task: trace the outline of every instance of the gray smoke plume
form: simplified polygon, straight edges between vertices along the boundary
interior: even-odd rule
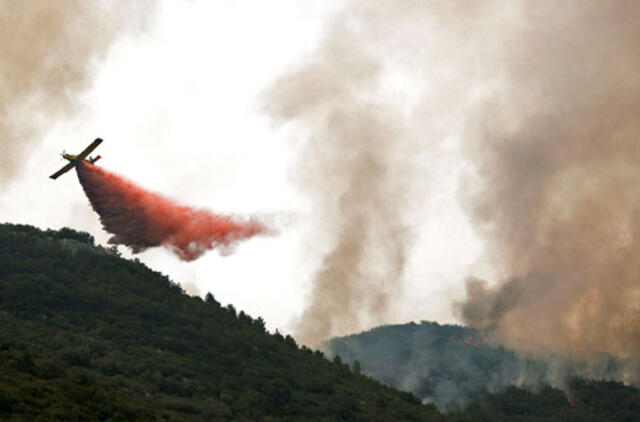
[[[612,1],[442,1],[420,2],[402,0],[391,2],[353,1],[338,15],[334,29],[309,61],[277,82],[270,93],[270,114],[279,120],[294,121],[309,132],[295,175],[326,218],[326,230],[335,235],[335,247],[326,254],[315,279],[311,301],[299,328],[300,340],[307,342],[365,327],[368,321],[382,320],[399,286],[412,228],[402,218],[413,171],[396,173],[416,150],[397,146],[420,131],[424,148],[448,135],[458,137],[461,150],[474,171],[461,187],[461,195],[478,233],[486,240],[486,259],[505,280],[494,286],[475,278],[467,283],[468,300],[456,306],[464,322],[480,329],[491,329],[509,346],[532,353],[566,353],[588,359],[602,353],[626,359],[640,351],[640,284],[640,170],[640,118],[640,48],[640,4]],[[391,96],[378,96],[380,81],[390,74],[404,75],[412,86],[406,102],[410,111],[397,111],[406,90]],[[365,265],[370,262],[383,263],[386,271]]]
[[[309,194],[323,221],[323,232],[334,245],[325,254],[314,278],[310,301],[296,329],[296,338],[303,343],[313,345],[334,335],[356,331],[383,321],[387,315],[390,299],[401,290],[401,277],[406,258],[407,234],[401,213],[406,195],[406,175],[410,166],[404,159],[402,134],[403,128],[395,123],[398,119],[394,112],[375,98],[380,76],[380,62],[360,42],[344,21],[339,21],[334,26],[319,49],[308,62],[278,80],[269,92],[267,104],[270,115],[280,121],[292,121],[309,130],[293,176],[303,190]]]
[[[485,236],[492,259],[498,263],[506,281],[493,287],[478,279],[467,282],[467,301],[458,308],[464,321],[474,327],[494,330],[509,346],[533,353],[563,351],[588,359],[602,352],[626,359],[640,352],[640,118],[640,49],[636,48],[640,42],[640,4],[596,0],[560,2],[540,1],[523,3],[521,26],[504,41],[504,56],[500,63],[505,89],[478,109],[467,132],[469,157],[476,167],[480,182],[467,195],[467,204],[479,232]]]
[[[399,0],[392,2],[351,1],[344,4],[345,8],[332,17],[330,28],[320,45],[304,62],[276,82],[267,95],[267,111],[276,121],[290,123],[300,129],[298,139],[304,139],[293,176],[301,188],[310,198],[321,221],[315,243],[331,242],[314,277],[309,303],[298,324],[296,336],[299,341],[313,345],[332,336],[358,331],[389,320],[394,300],[402,291],[404,270],[415,228],[406,211],[415,195],[415,186],[425,182],[416,180],[417,163],[430,165],[426,159],[428,147],[454,132],[451,126],[459,126],[460,114],[467,107],[473,80],[488,70],[485,65],[472,66],[477,40],[492,39],[496,21],[501,15],[492,14],[496,4],[484,7],[480,4]],[[459,55],[450,54],[456,44],[466,44]],[[487,37],[469,38],[469,29]]]
[[[30,1],[1,1],[0,6],[0,37],[3,41],[0,49],[0,135],[0,188],[7,186],[20,168],[29,151],[37,145],[37,139],[44,126],[70,113],[78,105],[77,96],[91,82],[91,76],[99,58],[103,55],[116,36],[142,22],[142,16],[131,2],[88,2],[80,0],[34,0]],[[149,8],[145,6],[145,14],[149,14]]]

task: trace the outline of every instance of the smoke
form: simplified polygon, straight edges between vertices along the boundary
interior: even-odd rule
[[[114,235],[108,243],[127,245],[135,254],[152,247],[165,246],[185,262],[195,260],[207,251],[217,248],[223,253],[229,253],[237,242],[266,232],[266,228],[256,221],[241,221],[228,216],[217,215],[210,212],[177,205],[159,195],[146,191],[121,177],[88,163],[80,162],[76,167],[78,178],[93,208],[99,215],[104,229]]]
[[[477,229],[486,238],[489,254],[505,276],[505,281],[494,286],[474,278],[467,283],[467,301],[459,306],[463,320],[474,327],[494,330],[509,346],[533,353],[561,351],[588,358],[604,352],[625,359],[637,354],[640,349],[640,178],[639,166],[640,158],[640,49],[639,4],[610,1],[588,1],[552,2],[525,2],[522,26],[505,41],[506,52],[501,63],[505,75],[505,89],[489,101],[473,117],[467,133],[469,155],[480,179],[467,194],[467,204]]]
[[[67,115],[78,105],[77,95],[89,84],[96,63],[116,37],[127,29],[136,27],[143,22],[143,16],[131,2],[87,2],[80,0],[34,0],[30,1],[3,1],[0,8],[0,37],[3,41],[0,47],[0,86],[3,94],[0,99],[0,188],[6,187],[14,177],[31,150],[37,145],[38,135],[43,126]],[[149,17],[151,7],[144,7],[145,15]]]
[[[267,94],[266,103],[267,112],[276,122],[287,123],[295,128],[300,151],[291,176],[308,197],[319,220],[311,245],[320,251],[328,242],[331,246],[322,251],[321,262],[314,275],[307,305],[296,327],[296,338],[303,343],[314,345],[333,336],[359,331],[390,320],[393,314],[393,303],[403,292],[405,270],[417,224],[412,201],[422,202],[428,200],[415,195],[426,182],[418,179],[426,173],[420,166],[429,166],[427,150],[449,136],[466,104],[459,100],[468,89],[474,69],[461,69],[457,72],[445,72],[433,65],[451,60],[448,49],[433,32],[450,24],[445,38],[466,39],[467,34],[457,26],[467,24],[481,32],[493,29],[495,17],[477,22],[466,17],[459,23],[454,21],[460,11],[483,12],[480,6],[454,6],[449,2],[431,3],[400,0],[394,2],[351,1],[333,17],[318,48],[273,85]],[[459,61],[472,55],[468,50]]]
[[[381,67],[377,58],[359,44],[358,38],[342,19],[337,21],[309,61],[278,80],[270,90],[267,100],[268,113],[280,122],[291,122],[302,128],[301,152],[293,176],[303,191],[311,198],[314,209],[320,216],[321,233],[317,234],[317,242],[327,241],[332,245],[324,254],[313,280],[311,296],[295,330],[297,339],[303,343],[313,345],[332,336],[355,331],[380,323],[388,315],[391,299],[401,291],[401,277],[405,265],[408,242],[407,230],[402,213],[406,199],[410,160],[404,160],[409,144],[402,137],[403,127],[396,125],[400,118],[389,106],[374,96],[378,89]]]
[[[310,301],[298,327],[299,340],[307,343],[358,329],[389,317],[390,304],[400,291],[413,228],[403,213],[414,182],[413,157],[417,148],[407,147],[407,139],[418,139],[425,150],[449,137],[455,138],[471,172],[460,187],[464,205],[478,233],[485,241],[486,260],[503,281],[494,285],[473,277],[467,284],[468,300],[455,306],[464,322],[476,328],[490,329],[508,346],[531,353],[565,353],[589,359],[603,353],[625,359],[640,351],[640,253],[640,171],[640,123],[639,28],[640,5],[610,1],[512,1],[463,2],[437,1],[351,2],[333,18],[331,29],[317,50],[275,84],[269,94],[269,112],[276,120],[295,123],[304,138],[294,176],[325,222],[317,242],[334,239],[315,276]]]

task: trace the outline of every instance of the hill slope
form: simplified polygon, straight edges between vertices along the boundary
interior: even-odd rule
[[[563,422],[568,421],[583,422],[632,422],[640,420],[640,391],[633,387],[625,386],[618,382],[596,381],[574,379],[565,387],[566,392],[546,386],[534,392],[512,386],[499,393],[490,394],[484,393],[478,394],[472,403],[462,412],[450,415],[452,420],[471,422],[507,422],[511,421],[530,422]]]
[[[231,306],[224,308],[210,295],[203,300],[185,295],[179,286],[139,262],[121,259],[115,250],[94,246],[91,236],[68,229],[44,232],[29,226],[2,224],[0,230],[0,419],[31,420],[194,420],[385,420],[440,420],[444,418],[433,407],[421,405],[414,396],[383,386],[363,375],[355,374],[345,365],[328,361],[321,353],[298,347],[292,338],[266,332],[263,321],[238,312]]]
[[[590,372],[598,378],[606,378],[606,374],[617,374],[626,363],[607,358],[586,368],[587,363],[569,360],[547,361],[533,361],[484,340],[479,332],[466,327],[424,322],[379,327],[363,333],[333,339],[325,345],[331,355],[339,355],[342,361],[360,367],[363,373],[370,375],[389,385],[412,392],[425,401],[436,403],[440,409],[448,411],[454,420],[480,420],[491,421],[504,420],[533,421],[570,420],[574,421],[621,420],[629,421],[640,420],[640,390],[615,382],[578,379],[577,374]],[[563,385],[563,391],[549,387],[548,382]]]
[[[326,344],[331,356],[339,355],[347,363],[358,360],[364,372],[387,384],[412,392],[425,401],[433,402],[442,409],[452,410],[463,407],[482,391],[493,391],[508,385],[520,384],[522,379],[541,381],[544,376],[544,367],[538,363],[525,360],[513,352],[487,344],[479,333],[466,327],[424,322],[379,327],[363,333],[334,339]]]

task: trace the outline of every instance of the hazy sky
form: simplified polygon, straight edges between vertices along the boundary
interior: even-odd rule
[[[53,182],[46,177],[65,163],[58,156],[63,149],[76,154],[98,135],[106,140],[96,152],[104,157],[98,164],[143,186],[184,204],[225,212],[273,216],[281,230],[278,236],[252,239],[240,245],[234,254],[222,257],[213,251],[194,262],[184,263],[161,247],[137,256],[149,266],[170,276],[189,292],[212,293],[223,304],[230,303],[256,317],[262,315],[270,329],[291,330],[307,299],[312,275],[319,265],[323,249],[309,236],[318,217],[304,192],[298,191],[290,165],[299,150],[288,126],[274,124],[263,111],[263,96],[275,80],[312,51],[327,30],[326,20],[340,9],[340,2],[318,2],[313,0],[277,1],[225,1],[160,2],[146,28],[126,34],[112,45],[97,65],[91,84],[78,98],[81,107],[71,115],[41,126],[40,141],[24,163],[16,180],[0,195],[0,221],[31,224],[44,228],[70,227],[90,232],[102,244],[110,236],[101,229],[97,216],[91,209],[73,172]],[[420,157],[419,178],[425,182],[414,185],[409,213],[416,221],[408,264],[403,275],[406,287],[393,307],[391,322],[425,319],[452,322],[451,301],[463,295],[463,278],[470,273],[483,273],[476,263],[481,248],[458,204],[458,175],[465,170],[454,134]],[[384,75],[389,91],[397,90],[400,99],[407,89],[400,74],[391,70]]]

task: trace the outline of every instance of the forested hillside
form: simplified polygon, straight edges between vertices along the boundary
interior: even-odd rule
[[[454,420],[475,421],[640,421],[640,390],[617,382],[585,380],[577,375],[585,372],[585,362],[563,360],[553,361],[533,361],[488,341],[478,331],[462,326],[423,322],[379,327],[363,333],[334,339],[326,343],[330,356],[339,356],[342,361],[351,365],[389,385],[414,393],[424,401],[434,403]],[[590,363],[589,372],[603,375],[617,373],[624,363],[611,359],[605,359],[597,364]],[[552,388],[547,384],[552,380],[563,385],[563,389]]]
[[[424,406],[413,395],[400,392],[352,371],[347,365],[327,360],[321,353],[297,346],[293,338],[266,332],[263,319],[255,319],[229,305],[223,308],[210,293],[204,300],[186,295],[178,285],[139,262],[122,259],[115,250],[94,246],[92,236],[70,230],[42,231],[30,226],[3,224],[0,228],[0,420],[164,420],[187,421],[224,420],[355,420],[372,421],[415,420],[426,421],[444,419],[432,406]]]
[[[492,391],[504,386],[520,383],[524,379],[538,383],[544,378],[544,365],[524,359],[515,353],[489,344],[479,332],[466,327],[424,322],[379,327],[363,333],[335,339],[327,343],[330,356],[338,355],[347,363],[358,361],[364,372],[387,384],[412,392],[425,401],[433,402],[443,410],[457,410],[464,407],[478,394],[484,391]]]
[[[39,421],[139,420],[188,421],[243,420],[248,421],[343,421],[439,421],[640,421],[640,391],[619,383],[576,379],[563,391],[540,384],[532,390],[505,386],[517,373],[542,379],[547,370],[545,364],[526,360],[511,352],[487,343],[479,333],[463,327],[429,323],[384,327],[329,342],[333,354],[341,354],[328,361],[323,354],[297,345],[291,337],[265,331],[264,322],[237,311],[232,306],[222,307],[210,293],[204,300],[184,294],[181,287],[136,260],[121,259],[116,249],[94,246],[92,236],[71,230],[44,231],[28,226],[0,224],[0,420]],[[446,417],[408,392],[403,393],[372,380],[369,373],[385,383],[415,393],[426,402],[434,402],[450,412]]]
[[[512,421],[529,422],[633,422],[640,420],[640,391],[633,387],[625,386],[618,382],[596,381],[575,379],[565,386],[565,391],[545,386],[533,391],[515,387],[508,387],[502,392],[493,394],[481,393],[468,406],[464,411],[449,415],[453,420],[469,422],[508,422]]]

